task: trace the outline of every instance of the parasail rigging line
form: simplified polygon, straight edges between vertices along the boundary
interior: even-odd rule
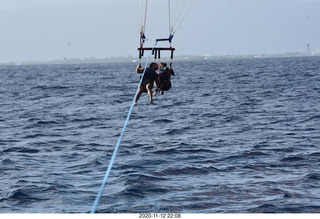
[[[146,0],[145,13],[143,26],[142,31],[143,35],[144,34],[146,25],[146,21],[148,8],[148,0]]]
[[[123,1],[123,2],[129,13],[130,14],[132,15],[135,24],[139,33],[145,32],[146,22],[147,13],[148,9],[148,0],[130,0],[128,4]],[[131,6],[131,11],[130,9]]]
[[[188,7],[188,4],[190,1],[182,0],[180,1],[185,3],[183,5],[182,2],[180,8],[178,4],[179,0],[175,1],[177,3],[175,4],[170,2],[172,1],[168,0],[169,2],[169,21],[170,19],[169,26],[169,31],[170,35],[174,35],[176,31],[177,31],[189,12],[193,5],[195,1],[196,0],[192,0]],[[170,4],[173,4],[172,7],[170,7]],[[172,11],[173,13],[173,18],[172,15]]]
[[[136,19],[138,31],[140,32],[141,30],[141,21],[140,23],[141,17],[141,13],[139,13],[138,14],[137,9],[134,4],[133,0],[132,1],[132,9],[133,17]],[[140,7],[138,7],[139,12],[140,11]],[[139,20],[139,16],[140,14],[140,18]]]
[[[169,16],[169,34],[171,31],[170,32],[171,23],[171,7],[170,0],[168,0]]]

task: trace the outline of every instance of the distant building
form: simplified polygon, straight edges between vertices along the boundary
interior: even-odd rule
[[[308,43],[306,47],[306,54],[311,54],[310,48],[310,44]]]

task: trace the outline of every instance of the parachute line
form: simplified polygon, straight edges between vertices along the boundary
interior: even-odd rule
[[[168,0],[167,4],[168,6],[168,12],[169,20],[168,18],[169,30],[169,35],[173,36],[180,27],[195,2],[195,0]],[[150,3],[149,0],[128,0],[132,3],[128,4],[132,6],[132,12],[133,16],[137,22],[138,29],[139,33],[141,36],[145,34],[146,29],[147,17]],[[159,15],[163,15],[162,14],[159,10]],[[171,39],[170,42],[171,44]]]
[[[174,35],[176,31],[177,31],[184,20],[189,12],[195,1],[196,0],[192,0],[190,5],[187,9],[187,4],[184,4],[184,6],[180,8],[180,12],[177,20],[174,26],[170,29],[173,31],[169,33],[173,35]],[[186,9],[186,11],[184,15],[183,16],[182,15],[184,10]],[[183,17],[181,19],[181,16]],[[177,21],[181,20],[180,21],[180,22]]]
[[[184,20],[186,16],[189,12],[195,1],[196,0],[172,0],[172,2],[169,0],[169,21],[170,19],[169,26],[169,33],[172,35],[174,35],[177,30],[180,26]]]
[[[135,21],[139,33],[144,33],[145,31],[146,24],[146,20],[148,8],[148,0],[130,0],[130,3],[125,5],[128,9],[128,5],[131,6],[131,13]]]
[[[144,24],[143,25],[142,32],[145,33],[146,21],[147,16],[148,4],[148,0],[146,0],[145,11]]]
[[[170,1],[171,0],[168,0],[169,16],[169,33],[171,33],[170,26],[171,28],[171,9],[170,4],[171,6]]]

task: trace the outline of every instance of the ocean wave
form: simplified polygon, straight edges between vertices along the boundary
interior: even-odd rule
[[[100,204],[97,212],[129,213],[136,212],[228,213],[319,213],[319,145],[319,88],[320,76],[317,72],[319,57],[292,58],[232,59],[178,62],[174,65],[177,75],[172,78],[172,88],[163,95],[154,96],[154,105],[148,105],[149,99],[147,94],[142,94],[138,106],[134,108],[120,147]],[[1,212],[10,213],[69,213],[87,213],[92,205],[120,134],[134,96],[139,77],[134,71],[136,63],[113,64],[22,66],[0,66],[0,91],[2,116],[0,120],[0,152]]]
[[[15,202],[19,204],[20,205],[24,205],[29,204],[35,202],[43,201],[48,199],[37,197],[33,195],[32,195],[30,191],[26,189],[17,189],[17,190],[10,192],[8,192],[5,196],[4,194],[4,198],[0,199],[0,202]]]
[[[4,150],[3,149],[3,153],[8,153],[12,152],[25,153],[35,154],[40,152],[40,150],[32,148],[22,147],[10,147],[12,148],[8,148]]]
[[[212,166],[206,166],[204,167],[193,167],[175,168],[170,168],[163,170],[159,172],[155,172],[154,175],[159,176],[169,176],[188,175],[206,175],[210,173],[217,172],[221,171],[220,170]]]

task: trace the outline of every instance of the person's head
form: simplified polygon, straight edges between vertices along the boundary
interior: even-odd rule
[[[167,64],[165,63],[161,63],[160,65],[160,69],[163,69],[167,67]]]
[[[149,67],[150,68],[154,70],[157,70],[158,68],[158,67],[157,63],[154,62],[150,64]]]

